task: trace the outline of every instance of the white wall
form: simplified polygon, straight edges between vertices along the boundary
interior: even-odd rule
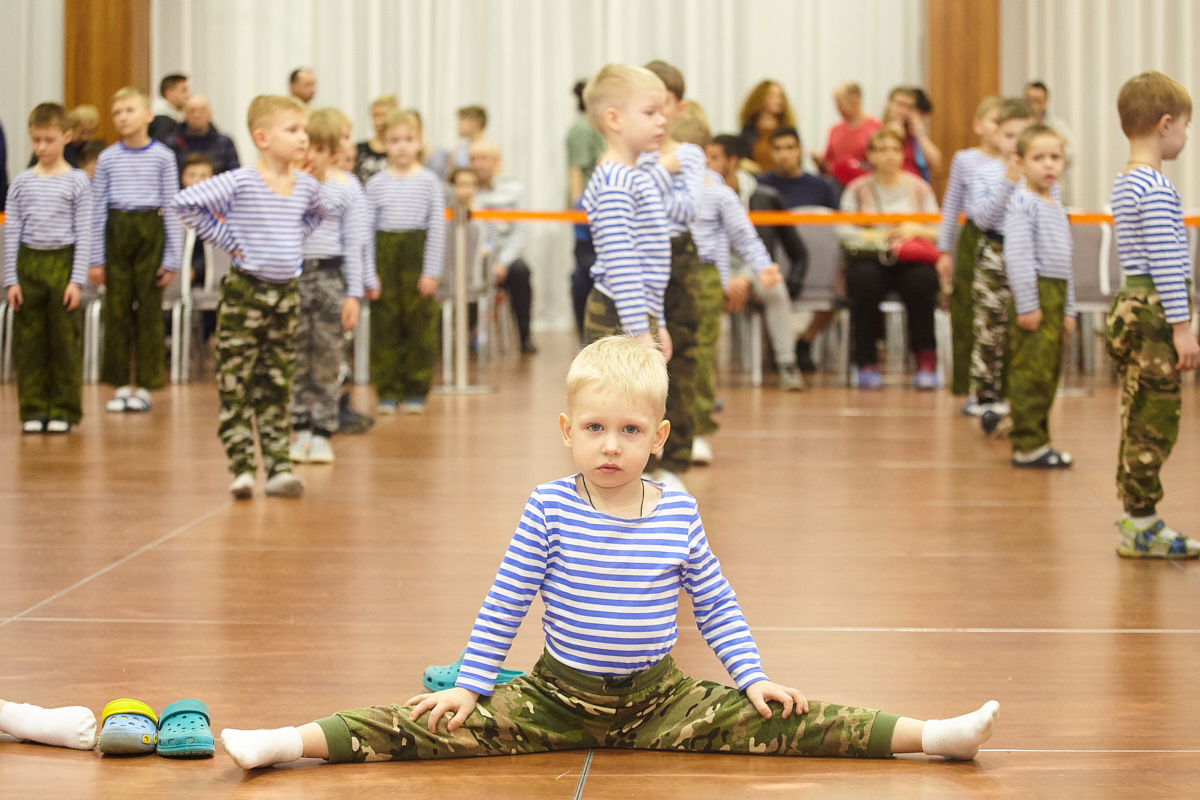
[[[3,82],[0,92],[0,121],[3,125],[7,147],[8,169],[10,179],[23,169],[32,154],[25,123],[32,108],[40,102],[63,102],[63,4],[53,0],[0,0],[0,72]]]

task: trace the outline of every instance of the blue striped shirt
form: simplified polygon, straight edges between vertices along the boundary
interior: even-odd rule
[[[422,275],[440,280],[444,267],[445,249],[445,191],[441,182],[431,170],[424,168],[414,176],[398,177],[385,170],[372,176],[366,184],[369,220],[373,231],[387,231],[396,232],[426,230],[423,256]]]
[[[161,209],[164,230],[163,269],[178,272],[182,263],[182,230],[171,200],[179,189],[177,160],[172,150],[153,139],[147,146],[131,151],[121,141],[108,147],[98,157],[92,185],[93,203],[91,264],[106,265],[106,243],[105,230],[109,210],[134,210]]]
[[[19,173],[10,186],[6,198],[5,251],[5,273],[4,284],[6,288],[18,283],[17,256],[21,245],[40,250],[51,250],[75,244],[70,281],[82,287],[88,281],[87,270],[90,265],[93,203],[90,184],[85,173],[75,168],[58,175],[39,176],[31,168]]]
[[[957,151],[952,161],[947,187],[941,206],[942,218],[937,245],[942,252],[949,252],[958,229],[958,218],[961,212],[970,220],[974,221],[973,188],[977,183],[977,175],[981,167],[990,162],[1001,163],[997,159],[980,152],[976,147]]]
[[[200,238],[229,253],[240,252],[232,261],[236,267],[265,281],[283,284],[297,277],[302,269],[304,239],[320,225],[325,214],[321,201],[320,183],[307,173],[294,172],[295,186],[289,196],[280,195],[269,187],[254,165],[228,171],[194,185],[178,193],[173,201],[183,222],[194,229]]]
[[[326,213],[324,221],[304,242],[303,251],[304,258],[343,258],[342,271],[345,279],[347,296],[361,299],[363,291],[363,237],[365,223],[361,216],[365,211],[365,206],[358,201],[362,191],[358,180],[348,173],[344,173],[350,180],[327,180],[320,183],[321,201]]]
[[[700,213],[691,228],[700,260],[717,266],[723,288],[728,289],[731,260],[731,246],[756,274],[773,262],[757,232],[750,222],[746,211],[736,193],[726,185],[718,172],[708,172]]]
[[[707,172],[707,160],[703,149],[690,143],[682,143],[678,145],[677,155],[681,168],[678,173],[673,174],[660,164],[658,150],[640,154],[637,163],[639,168],[646,172],[652,179],[663,199],[664,210],[668,221],[668,234],[672,238],[685,234],[698,216],[703,199],[704,185]]]
[[[1072,317],[1075,313],[1075,300],[1072,261],[1073,245],[1069,217],[1060,202],[1049,203],[1023,187],[1015,192],[1010,201],[1004,224],[1006,274],[1014,297],[1016,312],[1020,314],[1030,313],[1039,309],[1037,278],[1042,277],[1067,280],[1068,289],[1065,314]]]
[[[1165,175],[1149,167],[1140,167],[1115,178],[1111,202],[1113,210],[1118,253],[1124,273],[1128,275],[1151,275],[1169,324],[1190,320],[1187,282],[1190,266],[1181,199],[1174,185]]]
[[[611,298],[616,306],[622,330],[630,334],[649,331],[648,317],[656,318],[660,327],[665,326],[663,297],[670,275],[671,250],[662,197],[646,172],[613,162],[601,162],[595,168],[580,203],[587,214],[597,260],[589,270],[598,291]]]
[[[684,493],[667,490],[651,513],[638,521],[616,518],[596,511],[578,494],[574,476],[538,486],[533,492],[474,625],[456,685],[489,696],[498,673],[533,597],[540,592],[545,608],[542,623],[548,653],[565,665],[595,676],[624,676],[653,666],[667,656],[678,638],[677,619],[680,587],[690,596],[698,628],[739,689],[766,679],[757,648],[733,591],[708,544],[694,498]]]

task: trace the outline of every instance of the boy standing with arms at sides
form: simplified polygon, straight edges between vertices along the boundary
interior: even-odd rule
[[[1002,103],[997,114],[999,158],[980,161],[977,165],[969,206],[981,235],[976,246],[971,301],[974,308],[974,343],[972,352],[970,394],[974,396],[979,416],[991,410],[998,420],[1010,412],[1005,400],[1004,381],[1005,352],[1011,296],[1004,265],[1004,221],[1009,201],[1023,174],[1021,165],[1015,154],[1018,138],[1032,122],[1033,110],[1027,100],[1011,98]]]
[[[329,438],[338,429],[341,362],[344,348],[343,332],[352,330],[357,325],[363,291],[362,242],[365,224],[357,179],[332,164],[343,143],[344,115],[335,109],[322,109],[309,114],[307,132],[309,143],[305,170],[321,183],[321,203],[325,210],[325,220],[303,243],[303,270],[299,280],[300,305],[296,339],[296,371],[292,387],[291,420],[294,436],[289,456],[292,462],[333,463],[334,457]]]
[[[970,386],[970,366],[974,340],[974,312],[972,301],[975,255],[981,233],[973,218],[972,210],[968,201],[980,166],[1001,159],[998,116],[1004,98],[993,96],[984,99],[977,108],[973,125],[980,142],[979,146],[958,151],[953,158],[941,211],[942,220],[937,244],[941,252],[936,266],[943,286],[950,285],[950,307],[953,355],[951,392],[957,396],[968,395]],[[958,244],[954,256],[950,250],[957,232],[959,212],[967,215],[967,221],[958,237]],[[964,407],[964,413],[976,416],[977,404],[972,395]]]
[[[535,488],[473,627],[455,687],[414,697],[405,704],[348,711],[295,728],[220,732],[224,748],[244,770],[315,756],[335,763],[518,754],[597,748],[801,756],[886,757],[894,753],[915,752],[972,760],[994,729],[999,707],[995,700],[960,718],[926,722],[871,710],[808,701],[799,690],[770,682],[735,594],[709,546],[694,498],[642,478],[650,455],[663,447],[671,425],[663,419],[668,381],[665,358],[648,337],[615,336],[591,344],[577,355],[567,375],[567,409],[558,419],[561,436],[579,471]],[[697,626],[737,688],[685,677],[669,654],[678,636],[676,617],[680,588],[691,597]],[[545,652],[531,673],[497,686],[495,681],[521,623],[539,591],[545,603]]]
[[[398,407],[405,414],[424,414],[426,399],[432,384],[437,345],[439,306],[435,296],[444,267],[445,229],[445,196],[441,180],[418,160],[423,144],[421,123],[414,113],[402,110],[389,114],[383,125],[383,139],[389,166],[369,179],[366,186],[369,220],[375,243],[374,266],[382,293],[371,309],[371,375],[378,397],[377,414],[396,414]]]
[[[1067,212],[1052,191],[1065,166],[1064,141],[1053,129],[1037,124],[1026,129],[1017,143],[1017,155],[1024,169],[1025,185],[1013,194],[1004,224],[1006,270],[1013,297],[1008,336],[1008,377],[1012,409],[1012,465],[1021,468],[1068,468],[1074,464],[1070,455],[1050,447],[1047,418],[1057,390],[1062,365],[1064,338],[1075,329],[1075,298],[1072,269],[1072,237]]]
[[[199,237],[232,254],[233,265],[222,280],[218,310],[216,363],[220,403],[219,432],[234,478],[229,490],[237,500],[251,498],[255,484],[255,425],[267,474],[266,495],[300,498],[304,483],[293,475],[289,452],[288,404],[294,367],[303,240],[319,226],[324,217],[319,184],[312,176],[291,169],[307,152],[306,108],[296,97],[257,96],[248,107],[247,124],[260,155],[258,164],[229,171],[179,192],[174,202],[184,223],[195,229]]]
[[[1118,555],[1133,558],[1195,558],[1200,556],[1200,542],[1166,526],[1157,514],[1157,505],[1164,496],[1159,474],[1177,439],[1181,412],[1181,372],[1195,370],[1200,363],[1200,348],[1191,332],[1189,256],[1180,195],[1161,170],[1163,160],[1174,160],[1184,148],[1193,105],[1186,88],[1164,74],[1149,71],[1127,81],[1120,91],[1117,103],[1122,129],[1130,143],[1130,158],[1113,183],[1112,202],[1118,252],[1126,281],[1115,299],[1107,323],[1108,351],[1116,363],[1121,390],[1121,438],[1118,452],[1117,491],[1126,512],[1119,524]]]
[[[5,286],[8,303],[13,310],[13,353],[17,372],[19,411],[24,433],[65,433],[82,419],[81,315],[78,309],[89,263],[92,207],[91,187],[84,172],[71,168],[62,155],[70,136],[63,107],[47,102],[35,107],[29,117],[29,131],[36,164],[18,175],[10,185],[6,197],[5,252]]]
[[[164,330],[161,294],[182,266],[182,233],[172,199],[179,188],[177,161],[172,150],[149,136],[148,129],[152,116],[148,97],[138,89],[125,87],[113,96],[112,116],[120,141],[104,150],[98,160],[92,188],[94,203],[90,279],[94,284],[107,286],[103,302],[104,342],[101,379],[118,389],[106,406],[108,412],[143,412],[151,410],[149,391],[164,387]]]

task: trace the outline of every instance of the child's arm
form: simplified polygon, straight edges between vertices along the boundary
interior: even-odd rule
[[[232,232],[223,221],[231,211],[237,190],[237,171],[229,171],[194,185],[177,193],[172,203],[183,223],[194,229],[200,238],[233,255],[238,261],[239,245]]]
[[[103,151],[98,158],[92,181],[91,189],[93,201],[90,270],[90,279],[95,284],[100,285],[104,284],[104,269],[106,262],[106,238],[105,233],[108,211],[108,187],[110,179],[107,160]]]
[[[445,195],[440,183],[427,173],[429,188],[428,214],[422,273],[419,282],[420,294],[425,297],[431,297],[436,291],[444,269],[446,224],[445,217]]]
[[[92,226],[93,201],[90,181],[81,173],[73,172],[77,179],[72,200],[74,208],[74,227],[75,241],[70,282],[75,288],[70,297],[64,294],[64,303],[71,311],[77,306],[81,295],[81,289],[88,283],[88,269],[90,265]]]
[[[727,186],[721,194],[720,215],[732,247],[759,277],[764,289],[770,289],[782,279],[778,265],[774,264],[762,240],[751,223],[747,213],[736,194]],[[727,287],[729,282],[729,260],[727,254],[724,260],[725,271],[722,275],[722,284]]]
[[[642,273],[642,265],[634,246],[633,231],[636,215],[636,204],[632,194],[625,186],[607,185],[596,190],[592,209],[588,210],[589,223],[597,259],[603,266],[605,284],[612,293],[622,330],[628,333],[640,333],[649,331],[647,299]]]
[[[953,270],[952,256],[950,250],[958,225],[958,217],[963,207],[967,191],[964,178],[966,158],[966,151],[959,151],[953,158],[941,211],[942,216],[937,243],[941,255],[937,265],[939,274],[944,278],[951,277]]]
[[[363,295],[364,275],[364,236],[367,226],[365,203],[360,201],[361,189],[353,185],[348,185],[349,199],[341,221],[341,234],[343,253],[343,275],[346,285],[346,297],[361,300]]]
[[[661,194],[667,218],[678,223],[690,224],[696,219],[702,202],[707,166],[703,151],[694,145],[680,145],[677,151],[681,169],[677,174],[672,174],[657,159],[646,168]]]
[[[319,228],[327,214],[326,209],[322,202],[320,187],[315,178],[305,173],[303,179],[297,173],[297,180],[303,180],[310,185],[312,193],[309,205],[301,221],[302,231],[302,237],[306,238]]]
[[[1005,250],[1005,268],[1014,299],[1018,325],[1027,330],[1036,330],[1042,319],[1037,286],[1036,217],[1023,201],[1027,195],[1022,192],[1016,194],[1009,204],[1004,224]]]
[[[1177,194],[1167,186],[1155,185],[1148,188],[1139,204],[1140,231],[1148,257],[1148,267],[1168,323],[1173,326],[1173,342],[1179,360],[1175,368],[1188,372],[1200,365],[1200,347],[1190,329],[1190,311],[1186,278],[1189,262],[1186,246],[1180,247],[1175,237],[1176,224],[1182,212]]]
[[[363,242],[363,275],[364,297],[371,300],[379,299],[380,286],[376,267],[375,234],[377,227],[377,216],[378,210],[365,186],[359,201],[364,214],[364,228],[362,232]]]
[[[1017,187],[1021,176],[1019,162],[1015,153],[1005,172],[981,185],[981,195],[974,211],[976,224],[983,230],[1000,231],[1004,225],[1004,217],[1009,201]]]
[[[22,231],[23,211],[21,206],[20,189],[23,177],[18,176],[9,187],[6,197],[5,238],[5,256],[4,285],[6,290],[8,304],[18,312],[24,300],[18,280],[17,261]]]
[[[164,276],[164,272],[175,273],[180,271],[182,263],[182,230],[177,211],[172,202],[179,189],[179,172],[174,153],[164,146],[161,154],[162,166],[160,174],[162,204],[161,209],[164,232],[163,260],[159,272],[160,280],[159,285],[166,285],[172,278]]]

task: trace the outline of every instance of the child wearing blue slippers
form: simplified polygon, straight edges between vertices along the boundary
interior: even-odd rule
[[[99,750],[106,755],[135,755],[156,752],[161,756],[171,758],[208,758],[214,755],[215,749],[207,706],[197,699],[185,699],[174,702],[165,707],[158,717],[149,705],[137,700],[125,698],[110,702],[102,711]]]

